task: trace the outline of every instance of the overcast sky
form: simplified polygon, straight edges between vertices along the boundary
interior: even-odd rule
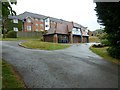
[[[86,27],[92,31],[100,28],[100,26],[97,22],[96,12],[94,10],[95,6],[96,6],[94,2],[93,4],[93,0],[17,0],[17,5],[12,5],[13,9],[15,10],[17,14],[20,14],[26,11],[30,12],[44,15],[53,17],[66,20],[68,21],[72,21],[80,24]]]

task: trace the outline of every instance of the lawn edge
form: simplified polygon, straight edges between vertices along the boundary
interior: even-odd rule
[[[18,44],[19,46],[27,49],[31,49],[43,51],[50,51],[63,50],[67,48],[62,49],[50,50],[41,49],[37,48],[31,48],[26,46],[22,44],[24,42],[19,42]],[[72,46],[70,44],[70,46],[68,48]],[[26,40],[26,42],[27,42],[27,41]]]
[[[28,88],[23,79],[20,73],[16,70],[14,66],[9,63],[5,60],[3,58],[2,63],[4,61],[8,66],[9,64],[9,67],[12,73],[15,75],[16,79],[20,81],[24,87],[22,87],[26,90],[28,89],[26,88]],[[6,88],[1,88],[4,89],[8,89]],[[18,87],[18,89],[19,89],[19,88]]]
[[[117,64],[116,62],[106,59],[108,58],[103,57],[97,53],[95,52],[91,49],[92,47],[91,45],[89,48],[92,52],[101,57],[105,60],[114,64],[119,65],[120,65],[119,60]],[[93,46],[93,48],[94,48],[94,47]]]

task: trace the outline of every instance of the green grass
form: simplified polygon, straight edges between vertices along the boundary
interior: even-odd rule
[[[94,36],[89,36],[89,42],[100,42],[100,39],[98,37]]]
[[[18,74],[19,73],[16,73],[12,66],[3,60],[1,60],[2,62],[2,88],[26,88],[23,82]]]
[[[91,50],[95,53],[102,57],[106,60],[107,60],[116,64],[119,64],[120,66],[120,60],[118,59],[113,58],[108,54],[107,49],[109,47],[98,48],[90,47],[90,51]]]
[[[37,49],[46,50],[53,50],[64,49],[69,47],[72,45],[64,44],[51,43],[47,42],[42,42],[39,40],[35,40],[33,41],[32,39],[31,41],[23,42],[22,45],[23,46],[27,48]]]
[[[40,38],[0,38],[1,41],[13,41],[26,40],[40,40]]]

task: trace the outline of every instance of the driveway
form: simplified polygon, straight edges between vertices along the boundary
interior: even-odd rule
[[[117,88],[118,86],[118,66],[104,60],[100,57],[89,50],[89,46],[92,44],[75,44],[68,48],[63,50],[48,51],[42,50],[28,49],[21,47],[18,46],[19,41],[4,41],[2,44],[2,57],[7,61],[12,64],[21,75],[28,88]]]

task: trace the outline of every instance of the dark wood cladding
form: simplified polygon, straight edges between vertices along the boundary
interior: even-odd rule
[[[81,41],[81,36],[73,35],[73,43],[80,43]]]
[[[47,42],[53,42],[53,39],[54,35],[45,35],[44,37],[44,41]]]
[[[89,42],[88,38],[89,40],[88,36],[83,36],[83,43],[88,43]]]

